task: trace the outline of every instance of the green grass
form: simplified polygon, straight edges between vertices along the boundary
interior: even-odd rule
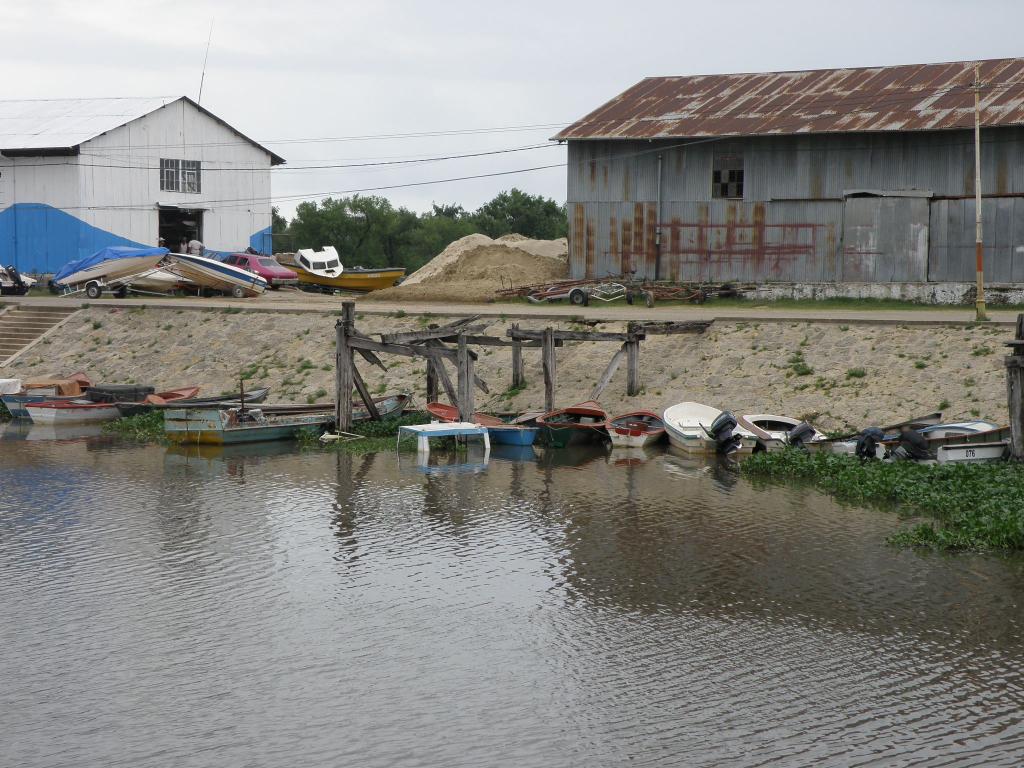
[[[866,372],[864,368],[860,367],[851,368],[846,371],[846,379],[861,379],[866,376]]]
[[[927,465],[904,462],[887,463],[875,461],[863,462],[848,456],[788,450],[755,455],[743,462],[742,471],[749,476],[777,481],[796,481],[809,483],[843,501],[866,505],[895,505],[903,515],[930,517],[931,521],[918,523],[889,537],[890,543],[902,547],[921,547],[942,550],[1024,550],[1024,468],[1012,463]]]
[[[318,436],[304,437],[300,438],[300,443],[304,449],[310,450],[315,449],[361,454],[395,450],[398,427],[407,425],[425,424],[431,422],[431,415],[425,412],[416,412],[381,421],[367,421],[357,422],[348,432],[361,435],[362,439],[347,441],[339,441],[325,444],[319,443]],[[416,451],[416,440],[404,440],[399,445],[401,451]]]
[[[150,412],[119,419],[103,424],[104,433],[116,434],[126,439],[142,442],[163,442],[165,438],[164,425],[164,413],[160,410],[155,410]]]
[[[7,421],[12,419],[10,412],[4,403],[0,401],[0,422]]]

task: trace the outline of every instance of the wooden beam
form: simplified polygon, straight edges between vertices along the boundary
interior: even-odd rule
[[[625,344],[627,356],[627,396],[635,396],[640,394],[641,388],[639,368],[640,334],[638,330],[639,325],[635,323],[628,323],[628,330],[629,339]]]
[[[654,322],[641,324],[641,331],[646,334],[655,335],[663,335],[693,333],[703,333],[712,323],[712,321],[671,321],[669,322]]]
[[[353,382],[368,412],[370,419],[376,421],[380,421],[380,415],[360,373],[355,365],[352,366]]]
[[[460,335],[458,343],[457,355],[458,361],[458,400],[457,404],[460,422],[469,422],[473,421],[473,395],[474,389],[473,382],[472,361],[469,355],[465,335]]]
[[[523,387],[525,382],[525,374],[522,355],[522,348],[523,342],[518,339],[514,339],[506,343],[512,344],[512,376],[511,387],[514,389],[519,389]],[[513,324],[512,330],[519,330],[518,324]]]
[[[470,317],[455,321],[444,325],[417,331],[405,331],[380,334],[381,341],[387,343],[406,344],[456,335],[461,332],[470,330],[465,327],[479,319],[479,314]],[[487,326],[483,324],[476,330],[481,330]]]
[[[622,342],[628,340],[628,333],[594,332],[572,331],[553,330],[553,341],[615,341]],[[535,341],[544,339],[544,331],[515,330],[509,329],[505,334],[514,339]],[[643,331],[637,333],[642,340]]]
[[[439,392],[438,385],[438,378],[435,366],[435,362],[433,358],[428,357],[427,361],[426,380],[426,398],[428,403],[438,401]]]
[[[497,337],[467,334],[467,343],[471,345],[486,346],[513,347],[518,344],[523,348],[542,348],[542,341],[533,341],[511,340]],[[438,340],[445,342],[457,342],[457,335],[453,335]],[[561,347],[564,343],[560,340],[556,340],[556,346]]]
[[[457,391],[444,365],[444,358],[439,354],[431,354],[430,359],[434,364],[434,369],[445,390],[450,403],[457,406],[458,402],[458,396]],[[427,348],[433,353],[440,351],[450,353],[451,351],[446,348],[438,341],[429,339],[426,343]],[[457,358],[454,362],[457,364]]]
[[[350,431],[352,422],[352,396],[354,361],[351,346],[351,335],[354,329],[354,302],[343,302],[342,318],[336,323],[336,350],[335,405],[336,427],[339,431]]]
[[[1009,419],[1011,431],[1011,456],[1018,461],[1024,461],[1024,350],[1019,346],[1014,346],[1013,354],[1004,359],[1006,370]],[[1015,341],[1024,341],[1024,314],[1019,314],[1017,320]]]
[[[554,410],[554,397],[556,381],[556,360],[554,340],[554,330],[548,326],[542,333],[543,348],[542,359],[545,399],[545,413]]]
[[[626,354],[626,349],[628,342],[623,342],[622,346],[616,351],[601,377],[591,392],[590,399],[597,401],[613,377]]]
[[[409,357],[420,357],[425,358],[429,356],[425,347],[410,345],[387,344],[357,337],[349,339],[349,345],[355,349],[363,349],[371,351]],[[443,347],[432,349],[438,354],[454,361],[456,357],[456,352]]]

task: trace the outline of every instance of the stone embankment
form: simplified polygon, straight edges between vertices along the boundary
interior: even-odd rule
[[[659,409],[679,401],[694,400],[741,412],[773,412],[812,419],[823,429],[864,426],[940,409],[953,418],[981,417],[1004,423],[1007,419],[1002,343],[1009,335],[1005,327],[930,325],[879,325],[735,320],[715,322],[705,334],[652,337],[641,343],[642,395],[626,398],[624,365],[607,388],[601,402],[613,413],[641,407]],[[8,367],[0,367],[0,377],[28,378],[83,369],[98,381],[113,383],[151,383],[159,389],[194,383],[213,395],[237,388],[239,377],[249,386],[270,385],[273,401],[325,401],[333,398],[334,315],[92,306]],[[491,395],[477,393],[477,407],[499,411],[536,409],[544,403],[539,350],[524,350],[528,386],[520,392],[510,392],[510,349],[481,348],[477,372],[490,385]],[[559,405],[585,400],[616,348],[613,343],[568,343],[557,352]],[[410,391],[423,403],[425,383],[424,361],[387,357],[388,372],[359,363],[373,392]],[[358,314],[357,328],[366,333],[420,329],[447,317]],[[592,329],[587,325],[539,319],[519,321],[522,328]],[[493,317],[486,333],[503,336],[511,321]],[[595,330],[623,330],[622,322],[596,325]]]

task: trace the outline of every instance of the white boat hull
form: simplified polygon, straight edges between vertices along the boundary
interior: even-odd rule
[[[710,437],[706,430],[722,412],[716,408],[697,403],[680,403],[665,410],[663,417],[666,431],[671,445],[683,451],[702,454],[717,453],[718,447],[716,441]],[[756,438],[752,434],[738,426],[733,433],[741,438],[737,453],[752,453],[756,444]]]
[[[154,269],[164,256],[160,255],[149,255],[136,257],[108,260],[67,276],[61,280],[60,285],[67,286],[83,285],[95,281],[105,284],[123,282],[128,278],[143,272]]]
[[[622,434],[613,428],[609,428],[608,432],[612,445],[617,447],[640,448],[653,444],[660,440],[664,434],[663,432],[630,434]]]
[[[253,273],[213,259],[185,254],[169,254],[167,258],[170,262],[169,270],[190,280],[200,286],[232,293],[238,288],[245,296],[253,297],[263,294],[267,287],[266,281]]]
[[[32,407],[29,404],[26,408],[33,423],[44,425],[59,426],[69,424],[91,424],[111,421],[121,417],[116,405],[100,407],[60,408]]]
[[[936,453],[938,464],[957,463],[986,463],[1004,460],[1009,450],[1009,443],[1003,442],[952,445],[941,446]]]

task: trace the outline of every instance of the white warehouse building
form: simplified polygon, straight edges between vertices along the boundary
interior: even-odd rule
[[[121,98],[0,101],[0,265],[14,265],[21,272],[37,274],[56,272],[64,263],[112,245],[156,246],[162,237],[173,252],[183,240],[200,239],[209,251],[225,253],[252,247],[263,253],[271,253],[271,167],[285,161],[187,97],[173,98]]]

